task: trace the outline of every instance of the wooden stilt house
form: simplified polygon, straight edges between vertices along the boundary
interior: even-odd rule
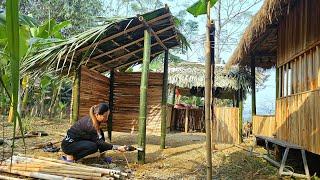
[[[236,64],[250,68],[254,76],[256,66],[266,69],[276,67],[276,112],[274,117],[260,117],[255,115],[255,93],[253,95],[253,125],[257,128],[256,132],[261,133],[266,133],[262,135],[270,136],[274,135],[275,138],[286,142],[298,145],[311,152],[320,155],[320,114],[318,109],[318,105],[320,101],[320,92],[319,90],[320,82],[320,0],[266,0],[260,11],[255,15],[246,30],[236,50],[228,63],[229,66]],[[253,80],[253,92],[255,92],[255,82]],[[270,132],[259,131],[259,129],[266,129]],[[259,125],[262,121],[267,123]]]

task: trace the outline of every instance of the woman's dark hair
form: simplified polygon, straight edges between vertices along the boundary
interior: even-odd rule
[[[106,103],[100,103],[94,107],[94,113],[97,114],[102,115],[106,112],[109,111],[109,105]]]
[[[90,108],[89,115],[92,121],[93,125],[97,131],[99,134],[100,132],[100,124],[97,120],[94,114],[102,115],[106,112],[109,111],[109,105],[106,103],[100,103],[97,105],[95,105]]]

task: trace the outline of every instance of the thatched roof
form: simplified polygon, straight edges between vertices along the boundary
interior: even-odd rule
[[[182,62],[184,63],[172,64],[169,66],[168,75],[168,83],[177,86],[181,90],[182,94],[188,96],[190,95],[203,96],[203,94],[205,83],[205,65],[201,63],[189,62]],[[250,71],[244,68],[233,67],[226,69],[224,65],[215,65],[215,97],[222,99],[232,99],[237,90],[241,88],[247,93],[251,88],[251,76]],[[263,82],[269,77],[263,73],[261,68],[256,71],[256,82],[258,87],[262,86]]]
[[[258,12],[252,19],[250,25],[246,29],[237,47],[227,64],[227,67],[229,67],[236,64],[240,64],[240,66],[250,66],[250,61],[253,57],[255,60],[256,67],[261,67],[267,69],[275,66],[276,62],[277,49],[278,45],[278,37],[277,30],[279,23],[278,23],[282,16],[287,12],[288,8],[294,4],[294,0],[265,0],[265,1],[262,7]]]
[[[173,84],[182,88],[203,87],[204,87],[205,82],[205,68],[204,64],[200,63],[188,62],[185,62],[174,65],[170,65],[169,67],[168,74],[168,83]],[[216,65],[215,68],[215,85],[216,87],[237,89],[235,88],[237,88],[236,81],[236,80],[229,77],[228,77],[223,65]]]
[[[117,19],[111,20],[100,27],[96,27],[67,39],[54,42],[52,46],[39,50],[23,60],[22,67],[23,67],[22,72],[31,72],[45,67],[47,72],[49,67],[59,69],[71,68],[72,64],[78,65],[83,63],[90,69],[103,73],[111,69],[119,69],[128,67],[142,62],[143,52],[143,45],[144,30],[149,28],[151,33],[151,60],[160,54],[165,50],[180,45],[180,34],[174,24],[173,17],[168,7],[165,7],[139,16],[123,19]]]

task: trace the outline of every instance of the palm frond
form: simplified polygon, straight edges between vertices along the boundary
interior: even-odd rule
[[[89,58],[92,53],[95,49],[94,43],[98,42],[103,33],[104,33],[115,23],[119,21],[117,20],[105,24],[107,25],[96,27],[82,33],[76,35],[64,40],[58,39],[57,40],[53,39],[49,41],[41,42],[35,42],[29,50],[27,54],[23,59],[21,63],[21,74],[26,75],[31,73],[35,75],[41,76],[45,72],[60,72],[65,68],[68,63],[68,72],[70,71],[72,63],[76,63],[79,65],[85,63]],[[88,51],[86,51],[85,55],[81,57],[75,55],[75,51],[87,44],[91,45]],[[44,45],[48,46],[42,49],[38,48]]]

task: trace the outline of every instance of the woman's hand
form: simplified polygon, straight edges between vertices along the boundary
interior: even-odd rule
[[[120,146],[116,149],[121,152],[126,152],[126,146]]]

